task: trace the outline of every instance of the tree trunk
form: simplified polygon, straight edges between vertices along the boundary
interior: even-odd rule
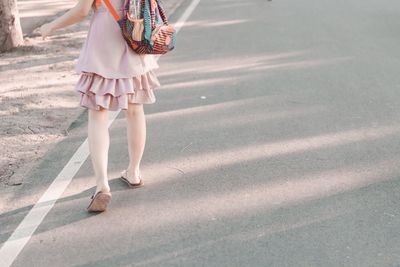
[[[0,52],[3,52],[15,47],[24,43],[23,38],[21,26],[18,12],[16,0],[0,0]]]

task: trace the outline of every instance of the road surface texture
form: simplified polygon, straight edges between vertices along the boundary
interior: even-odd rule
[[[97,215],[88,214],[85,209],[95,188],[90,156],[85,162],[14,261],[12,266],[230,266],[400,266],[400,98],[399,1],[317,0],[292,1],[288,0],[202,0],[179,33],[176,50],[160,59],[159,77],[163,87],[156,91],[157,104],[146,106],[148,137],[141,167],[146,187],[130,190],[117,178],[128,162],[125,122],[122,111],[110,127],[111,143],[109,159],[109,174],[113,198],[108,211]],[[86,116],[79,121],[71,137],[48,153],[30,179],[15,195],[16,206],[0,216],[0,242],[5,242],[51,183],[86,137]],[[189,6],[189,0],[177,9],[170,20],[175,21]]]

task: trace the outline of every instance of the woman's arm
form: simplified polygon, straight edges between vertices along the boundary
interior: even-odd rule
[[[61,16],[49,23],[44,24],[40,27],[40,31],[43,39],[54,31],[61,28],[74,24],[82,20],[89,14],[92,5],[94,0],[79,0],[79,2],[71,9],[65,13]]]

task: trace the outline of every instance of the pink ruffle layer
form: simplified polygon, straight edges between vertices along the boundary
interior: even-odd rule
[[[76,91],[81,93],[80,106],[88,108],[98,110],[102,107],[109,110],[128,109],[128,103],[133,103],[150,104],[155,102],[156,100],[153,90],[154,89],[160,86],[158,79],[153,70],[151,70],[138,77],[126,78],[121,78],[113,79],[105,78],[95,73],[85,72],[82,73],[75,87]]]

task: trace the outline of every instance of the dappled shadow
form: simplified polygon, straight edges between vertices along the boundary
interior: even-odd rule
[[[76,3],[75,1],[67,0],[60,1],[42,0],[35,0],[37,1],[29,0],[19,0],[18,3],[18,8],[22,30],[25,36],[30,36],[32,32],[37,26],[50,21],[56,16],[61,16],[67,10],[73,7]]]
[[[148,182],[146,187],[136,196],[141,199],[140,203],[150,210],[156,209],[166,199],[154,198],[157,194],[162,198],[168,196],[168,206],[174,210],[179,210],[184,213],[195,217],[197,221],[201,219],[203,213],[193,213],[193,207],[214,216],[223,217],[238,214],[241,210],[250,211],[254,208],[274,209],[308,200],[318,199],[389,180],[397,179],[399,171],[398,159],[375,161],[373,165],[361,159],[359,164],[355,157],[349,162],[344,162],[343,167],[337,168],[334,163],[330,168],[324,165],[320,166],[321,170],[307,171],[302,176],[296,175],[289,168],[287,175],[281,170],[279,174],[270,173],[266,176],[261,175],[265,166],[259,164],[261,160],[269,159],[272,165],[276,159],[280,164],[301,157],[310,157],[310,164],[321,159],[313,159],[313,155],[319,150],[355,142],[360,142],[382,138],[399,130],[397,126],[384,130],[356,131],[319,138],[310,138],[306,141],[284,141],[277,143],[275,148],[271,145],[265,149],[259,143],[257,147],[245,147],[249,154],[235,151],[230,155],[223,151],[219,150],[220,155],[199,155],[198,160],[193,155],[185,157],[196,164],[178,176],[175,172],[172,176],[166,175]],[[86,218],[82,213],[81,199],[94,189],[92,188],[58,200],[59,206],[52,209],[59,215],[51,215],[40,227],[36,234],[46,231]],[[166,210],[166,214],[156,221],[161,227],[178,224],[182,218],[178,217]],[[6,212],[0,218],[5,221],[13,222],[12,217],[26,212],[26,208],[22,208],[17,211]],[[124,185],[117,179],[111,181],[114,194],[124,190]],[[162,162],[159,166],[152,164],[146,168],[163,170],[167,166],[179,166],[175,163]],[[216,168],[223,168],[226,174],[218,178],[218,183],[214,183]],[[260,170],[260,176],[247,177],[245,169]],[[129,208],[122,203],[112,208],[119,209]],[[10,234],[2,232],[2,239]],[[213,161],[203,161],[208,157]],[[350,151],[352,147],[343,147]],[[237,175],[228,175],[232,171]],[[71,216],[76,213],[83,216]],[[177,159],[181,164],[184,159]],[[155,227],[154,220],[150,227]],[[7,222],[2,225],[7,226]]]
[[[390,234],[382,229],[376,232],[367,232],[363,234],[368,226],[377,226],[385,220],[392,223],[398,222],[398,212],[390,213],[378,213],[375,209],[382,208],[384,197],[376,194],[366,202],[366,206],[362,207],[359,203],[367,200],[361,195],[379,190],[384,186],[389,189],[385,192],[393,196],[399,188],[398,183],[386,182],[319,200],[298,203],[294,205],[271,211],[261,209],[243,214],[232,214],[227,218],[216,217],[210,218],[206,221],[189,220],[174,227],[162,228],[157,232],[150,231],[143,234],[138,231],[131,235],[135,240],[131,246],[123,246],[116,255],[104,255],[97,259],[90,259],[82,264],[77,264],[73,266],[121,266],[133,263],[137,266],[169,266],[178,264],[185,266],[194,265],[199,262],[244,263],[254,261],[273,266],[282,265],[295,266],[299,264],[299,258],[304,266],[317,262],[327,266],[334,260],[345,258],[356,265],[362,262],[368,264],[372,262],[394,262],[395,248],[390,246],[384,246],[378,249],[380,257],[375,257],[375,253],[370,254],[364,253],[365,245],[369,248],[375,247],[368,242],[368,238],[375,238],[379,242],[379,235]],[[116,229],[105,238],[111,239],[111,235],[118,236],[124,235],[121,230]],[[314,259],[315,251],[324,252],[330,256]],[[341,234],[345,227],[353,230],[353,234],[346,237]],[[375,218],[368,219],[361,213],[369,211]],[[145,237],[158,236],[149,243],[144,243]],[[332,249],[337,242],[349,245]],[[384,203],[392,210],[396,210],[395,204]],[[180,234],[167,234],[178,230]],[[357,235],[357,241],[351,238]],[[297,264],[292,261],[296,260]]]
[[[360,200],[366,197],[358,191],[375,191],[383,186],[393,194],[398,190],[398,159],[379,162],[372,168],[366,165],[350,166],[346,169],[336,170],[314,174],[307,174],[303,177],[290,177],[285,181],[262,182],[261,180],[250,179],[231,188],[216,187],[211,193],[206,187],[202,190],[197,184],[194,188],[180,187],[173,183],[163,189],[149,185],[131,196],[128,201],[123,201],[118,195],[127,189],[122,186],[114,191],[114,199],[119,199],[118,204],[113,204],[111,210],[112,216],[101,215],[105,221],[124,213],[126,221],[130,218],[124,211],[128,206],[136,209],[137,215],[143,212],[141,208],[145,207],[146,216],[142,217],[140,225],[134,224],[133,228],[112,227],[100,237],[91,231],[86,233],[84,238],[78,235],[69,236],[68,242],[75,243],[79,241],[81,250],[95,239],[99,242],[103,238],[112,242],[110,236],[121,236],[122,232],[135,238],[138,245],[124,249],[120,248],[120,253],[110,256],[106,254],[98,260],[110,265],[111,259],[114,264],[126,264],[128,260],[147,266],[161,261],[168,261],[173,254],[174,259],[195,253],[203,249],[208,250],[222,245],[228,249],[228,243],[247,242],[254,245],[264,240],[274,241],[274,235],[295,233],[299,231],[310,231],[321,226],[342,227],[336,221],[349,220],[356,220],[356,214],[383,205],[380,194],[368,199],[368,206],[361,206]],[[45,238],[41,233],[79,222],[83,223],[92,217],[83,210],[81,198],[89,194],[88,190],[78,194],[59,199],[49,217],[41,224],[35,234]],[[170,242],[156,241],[148,243],[139,241],[153,235],[164,236]],[[202,236],[195,245],[172,246],[178,242],[191,242],[188,240]],[[182,196],[178,200],[162,199],[166,197],[165,193],[174,188],[173,194]],[[160,203],[153,203],[155,197],[161,202],[169,209],[159,210]],[[78,266],[98,266],[98,262],[85,259],[91,262]],[[215,178],[206,178],[208,173],[203,173],[204,185]],[[185,197],[181,194],[189,191],[201,193]],[[29,253],[37,253],[40,248],[30,246]],[[178,228],[184,236],[173,234]],[[276,222],[277,218],[285,218],[287,220]],[[118,181],[113,180],[112,185],[117,186]],[[365,172],[358,172],[359,167],[363,168]],[[197,174],[192,179],[199,179]],[[390,219],[391,213],[385,215]],[[85,197],[85,203],[89,200]],[[147,254],[146,250],[152,252]],[[371,173],[371,169],[376,171]]]
[[[48,58],[48,57],[40,59],[36,59],[34,64],[34,68],[35,67],[46,65],[47,66],[51,64],[59,63],[67,61],[71,61],[75,59],[76,57],[75,55],[71,56],[56,56],[52,58]],[[14,70],[17,68],[19,69],[30,68],[32,67],[31,60],[30,62],[26,61],[22,61],[12,64],[8,64],[4,66],[0,67],[0,71]]]

